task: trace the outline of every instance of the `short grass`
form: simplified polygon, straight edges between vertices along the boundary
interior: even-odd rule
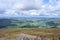
[[[54,36],[60,36],[60,28],[2,28],[4,29],[0,29],[0,37],[5,37],[9,36],[12,37],[16,37],[17,34],[21,34],[21,33],[34,35],[38,36],[42,35],[43,36],[49,36],[47,35]]]

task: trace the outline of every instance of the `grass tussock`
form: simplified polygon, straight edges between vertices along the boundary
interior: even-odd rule
[[[17,34],[21,34],[21,33],[34,35],[38,36],[42,35],[43,36],[47,35],[54,36],[52,35],[56,36],[60,36],[60,28],[3,28],[5,29],[0,29],[0,37],[8,37],[6,36],[12,37],[16,37]]]

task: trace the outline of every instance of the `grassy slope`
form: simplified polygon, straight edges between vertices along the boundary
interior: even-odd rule
[[[8,36],[12,37],[16,37],[16,34],[24,33],[25,34],[38,35],[36,36],[44,35],[42,36],[47,35],[49,35],[60,36],[60,28],[3,28],[5,29],[0,29],[0,37],[2,37],[6,36],[4,37]]]

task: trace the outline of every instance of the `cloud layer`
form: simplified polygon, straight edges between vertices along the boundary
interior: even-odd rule
[[[60,0],[0,0],[0,15],[9,15],[22,16],[20,15],[27,16],[60,16]]]

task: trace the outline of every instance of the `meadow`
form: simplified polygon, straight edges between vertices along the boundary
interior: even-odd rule
[[[60,28],[2,28],[4,29],[0,29],[0,38],[2,38],[7,37],[8,39],[12,38],[16,38],[16,35],[19,34],[26,34],[36,36],[41,37],[39,36],[46,37],[51,37],[55,39],[53,40],[58,40],[55,38],[58,38],[59,40],[60,36]]]

